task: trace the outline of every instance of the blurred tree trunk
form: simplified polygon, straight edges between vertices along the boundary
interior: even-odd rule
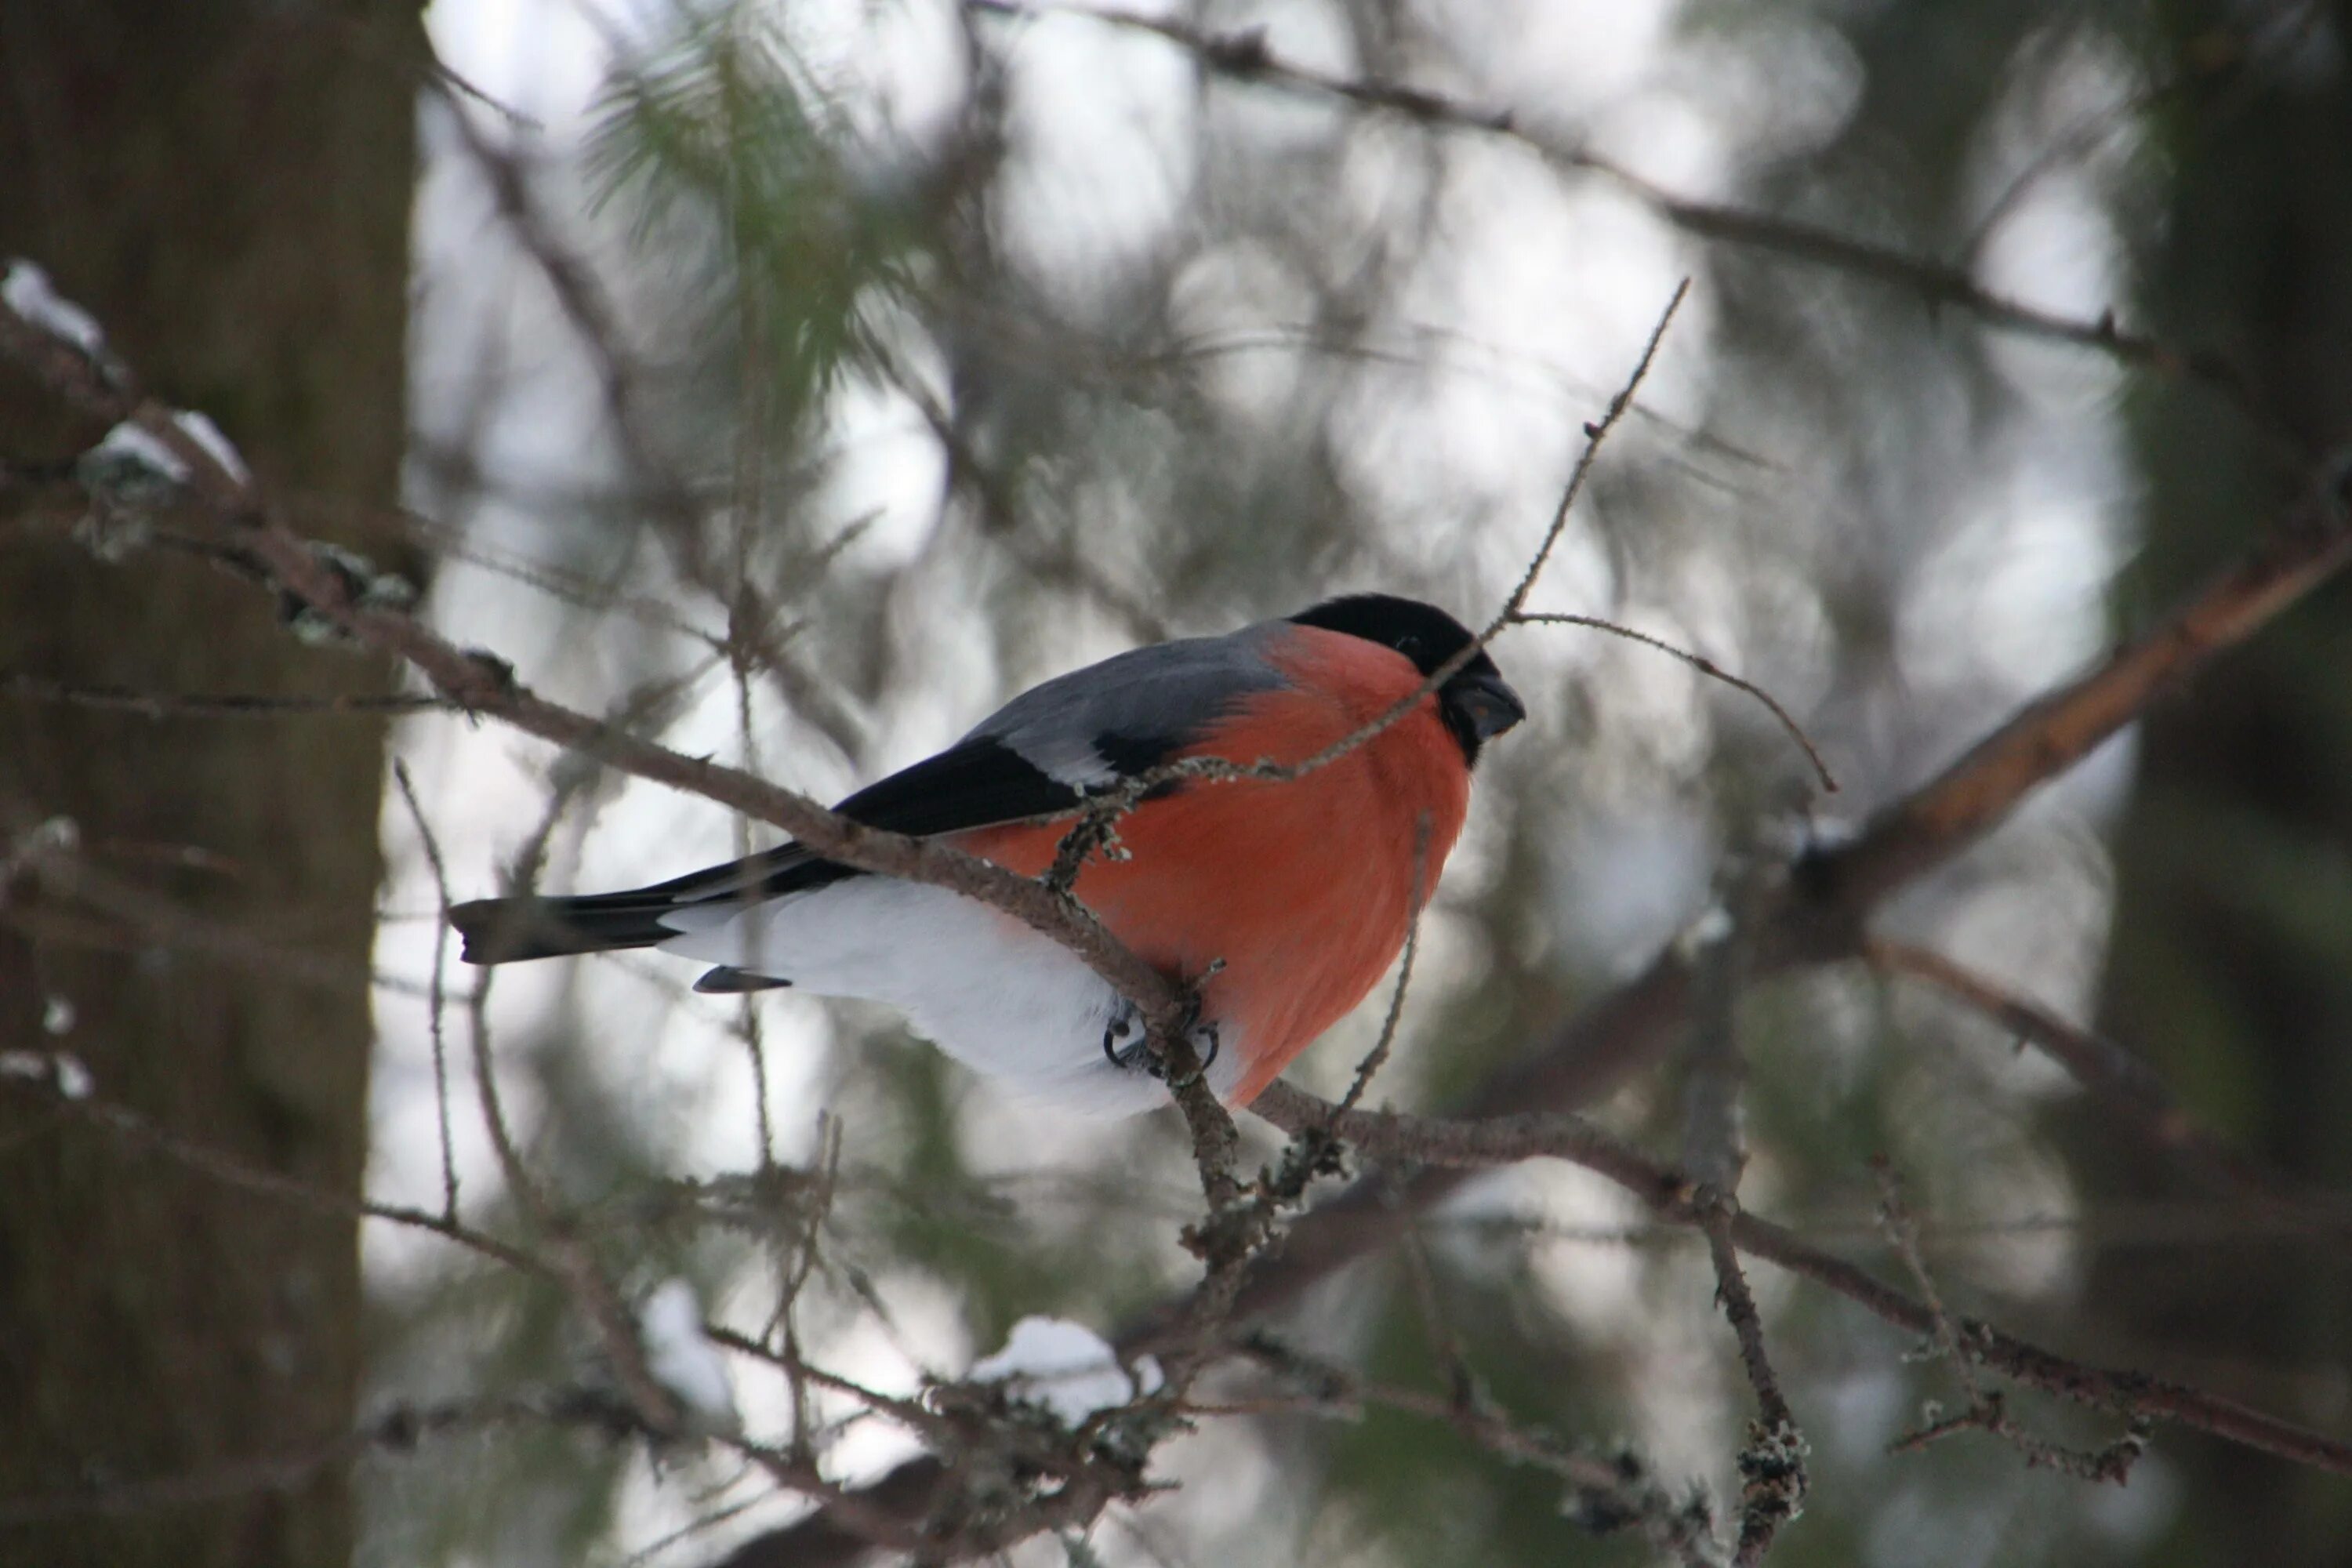
[[[284,487],[381,508],[394,500],[404,428],[404,336],[420,38],[416,0],[315,0],[299,7],[220,0],[0,0],[0,256],[31,256],[101,321],[156,395],[215,416],[256,469]],[[26,873],[0,890],[0,1050],[70,1049],[89,1066],[98,1094],[236,1163],[355,1195],[364,1163],[383,725],[371,718],[152,719],[0,698],[0,846],[54,816],[78,825],[80,863],[129,900],[100,910],[59,877]],[[351,1426],[359,1370],[360,1288],[353,1220],[236,1189],[18,1093],[0,1100],[0,1500],[79,1491],[114,1504],[47,1523],[0,1523],[0,1562],[68,1565],[332,1564],[350,1559],[353,1515],[341,1464],[164,1504],[140,1485],[318,1451]],[[162,691],[382,690],[383,666],[297,645],[249,586],[157,548],[105,564],[0,481],[0,668]],[[68,458],[100,433],[62,423],[35,389],[0,371],[0,461],[18,469]]]
[[[2201,680],[2196,700],[2162,710],[2144,728],[2140,783],[2117,844],[2117,911],[2105,1022],[2149,1054],[2192,1104],[2249,1148],[2333,1191],[2352,1187],[2345,1106],[2352,1105],[2352,587],[2340,581]],[[2142,264],[2148,314],[2183,340],[2226,348],[2304,446],[2342,454],[2352,437],[2352,5],[2317,6],[2301,49],[2240,81],[2230,71],[2161,112],[2173,177],[2165,232]],[[2307,1238],[2289,1246],[2232,1248],[2223,1267],[2184,1267],[2178,1252],[2108,1254],[2092,1279],[2095,1302],[2148,1344],[2183,1351],[2196,1372],[2237,1366],[2289,1374],[2336,1361],[2352,1337],[2352,1274],[2339,1245]],[[2154,399],[2142,420],[2147,593],[2168,598],[2256,537],[2311,479],[2248,437],[2244,421],[2186,395]],[[2176,1542],[2177,1561],[2317,1563],[2352,1561],[2352,1525],[2341,1484],[2235,1448],[2167,1440],[2198,1493],[2182,1517],[2229,1525],[2220,1535]],[[2215,60],[2252,12],[2204,3],[2159,9],[2177,58]],[[2181,1190],[2145,1163],[2100,1181],[2121,1200]],[[2339,1396],[2282,1413],[2342,1429]],[[2249,1383],[2274,1399],[2286,1380]]]

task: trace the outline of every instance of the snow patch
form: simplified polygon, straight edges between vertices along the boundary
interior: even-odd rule
[[[86,1064],[71,1053],[45,1053],[24,1050],[0,1051],[0,1077],[52,1084],[60,1096],[69,1100],[86,1100],[94,1091],[94,1079]]]
[[[1674,948],[1685,963],[1696,963],[1703,954],[1730,939],[1734,932],[1734,921],[1728,910],[1718,901],[1710,904],[1683,928],[1674,940]]]
[[[690,1281],[673,1278],[656,1289],[640,1313],[640,1326],[651,1375],[684,1404],[691,1426],[730,1432],[740,1431],[741,1425],[727,1363],[721,1350],[704,1333],[699,1299]]]
[[[108,356],[103,331],[92,314],[57,293],[46,270],[31,261],[19,258],[11,262],[0,282],[0,300],[32,326],[76,348],[93,362],[104,363]]]
[[[204,450],[234,482],[240,486],[249,485],[251,476],[238,451],[209,416],[198,410],[176,410],[172,416],[174,423],[189,438]]]
[[[1843,848],[1856,843],[1862,837],[1862,826],[1851,818],[1817,813],[1811,816],[1807,824],[1807,849],[1816,852],[1826,852]]]
[[[131,419],[118,424],[81,459],[86,470],[109,476],[118,487],[124,476],[157,479],[175,488],[186,484],[192,474],[187,465],[165,442]]]
[[[1707,908],[1686,930],[1685,940],[1695,948],[1717,944],[1730,936],[1733,931],[1733,921],[1727,910],[1719,902]]]
[[[1164,1380],[1155,1359],[1146,1356],[1136,1362],[1133,1375],[1120,1364],[1112,1347],[1087,1327],[1066,1320],[1032,1316],[1016,1321],[1003,1350],[974,1363],[968,1375],[972,1382],[1009,1384],[1014,1395],[1045,1406],[1067,1426],[1076,1426],[1098,1411],[1115,1408],[1157,1391]]]
[[[58,1092],[67,1100],[79,1101],[89,1099],[94,1091],[94,1077],[81,1058],[72,1053],[58,1053],[51,1058]]]

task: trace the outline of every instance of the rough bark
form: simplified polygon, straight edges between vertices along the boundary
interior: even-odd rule
[[[2352,826],[2352,593],[2338,582],[2217,674],[2196,701],[2157,712],[2144,731],[2140,783],[2117,842],[2116,926],[2103,1025],[2145,1051],[2200,1115],[2246,1149],[2326,1191],[2352,1184],[2352,1145],[2343,1136],[2352,1076],[2352,900],[2347,898],[2347,826]],[[2341,52],[2352,35],[2352,5],[2317,7],[2311,43],[2293,68],[2228,72],[2160,117],[2174,173],[2163,237],[2146,258],[2148,314],[2234,354],[2282,422],[2313,449],[2344,451],[2352,436],[2352,78]],[[2117,1327],[2199,1367],[2225,1366],[2307,1387],[2309,1368],[2339,1365],[2352,1322],[2352,1273],[2340,1248],[2308,1245],[2233,1249],[2227,1268],[2185,1269],[2172,1258],[2125,1252],[2102,1259],[2090,1292]],[[2234,420],[2184,400],[2147,409],[2142,447],[2150,487],[2143,569],[2150,590],[2160,595],[2279,502],[2293,477]],[[2341,1495],[2299,1472],[2215,1449],[2196,1455],[2184,1560],[2342,1563],[2352,1551]],[[2219,47],[2240,11],[2201,4],[2166,10],[2167,39],[2182,52]],[[2179,1193],[2174,1171],[2119,1155],[2096,1189],[2119,1201]]]
[[[213,1],[158,6],[137,0],[0,0],[0,256],[31,256],[104,323],[158,394],[211,414],[257,468],[299,490],[380,506],[394,499],[404,421],[404,336],[419,35],[415,0],[336,0],[297,7]],[[160,719],[0,698],[0,846],[55,816],[79,826],[73,868],[22,873],[0,889],[0,1050],[69,1049],[89,1065],[100,1094],[239,1162],[355,1194],[363,1168],[383,724],[373,718]],[[345,1478],[332,1466],[293,1484],[161,1507],[141,1487],[313,1450],[351,1425],[360,1363],[360,1292],[355,1225],[215,1184],[18,1093],[0,1102],[0,1499],[83,1497],[90,1507],[0,1527],[0,1559],[58,1564],[324,1564],[349,1560],[353,1521]],[[247,585],[153,548],[111,565],[78,544],[34,475],[91,441],[29,386],[0,382],[0,668],[149,690],[267,693],[383,689],[381,661],[323,655],[288,637]],[[44,1030],[52,998],[73,1009],[69,1031]]]

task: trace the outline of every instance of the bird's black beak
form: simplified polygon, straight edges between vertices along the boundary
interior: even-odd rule
[[[1517,695],[1498,674],[1486,671],[1462,673],[1448,683],[1445,693],[1448,703],[1465,718],[1473,733],[1481,742],[1508,731],[1526,718],[1526,709]]]

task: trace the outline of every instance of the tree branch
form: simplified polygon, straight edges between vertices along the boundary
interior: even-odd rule
[[[1997,329],[2095,351],[2142,369],[2205,384],[2243,412],[2268,437],[2282,438],[2281,427],[2242,371],[2218,352],[2179,349],[2149,333],[2120,328],[2110,311],[2090,320],[2068,317],[1995,293],[1961,268],[1797,219],[1685,197],[1582,147],[1563,143],[1527,126],[1512,109],[1476,105],[1412,85],[1343,76],[1290,61],[1270,49],[1260,28],[1218,32],[1160,16],[1109,6],[1042,5],[1024,0],[964,0],[973,13],[1016,18],[1080,18],[1153,35],[1188,52],[1210,70],[1236,80],[1344,102],[1439,130],[1503,140],[1521,145],[1557,168],[1606,178],[1677,228],[1704,239],[1753,248],[1906,289],[1929,305],[1964,311]]]
[[[2067,1023],[2048,1010],[1941,954],[1906,943],[1874,937],[1864,943],[1864,956],[1874,968],[1929,985],[1983,1015],[2050,1057],[2140,1139],[2160,1152],[2184,1161],[2210,1179],[2255,1200],[2279,1215],[2332,1229],[2352,1228],[2337,1204],[2302,1186],[2287,1173],[2232,1148],[2195,1122],[2146,1061],[2114,1041]]]
[[[1286,1131],[1330,1120],[1340,1136],[1370,1158],[1409,1160],[1462,1170],[1482,1169],[1538,1157],[1559,1158],[1593,1171],[1638,1196],[1667,1222],[1703,1229],[1706,1219],[1695,1201],[1702,1188],[1684,1172],[1654,1160],[1596,1125],[1571,1115],[1525,1114],[1478,1121],[1355,1111],[1335,1116],[1336,1106],[1279,1081],[1255,1101],[1251,1109]],[[2067,1401],[2147,1420],[2187,1426],[2331,1474],[2352,1476],[2352,1445],[2192,1388],[2139,1373],[2073,1361],[1983,1324],[1959,1320],[1983,1364]],[[1741,1211],[1728,1220],[1728,1237],[1740,1252],[1766,1259],[1839,1294],[1899,1328],[1928,1338],[1938,1331],[1933,1306],[1883,1282],[1861,1268],[1823,1251],[1780,1226]]]
[[[2352,552],[2352,467],[2326,469],[2307,499],[2251,551],[2186,603],[2101,663],[2031,701],[1926,784],[1885,808],[1852,843],[1805,854],[1759,902],[1751,973],[1756,979],[1858,955],[1867,919],[1881,900],[1962,853],[2026,798],[2345,566]],[[1461,1112],[1475,1119],[1528,1110],[1565,1111],[1596,1101],[1633,1072],[1661,1058],[1687,1021],[1693,973],[1687,954],[1670,944],[1633,978],[1587,1005],[1516,1068],[1497,1073]],[[1236,1307],[1244,1315],[1273,1310],[1382,1241],[1389,1233],[1373,1190],[1361,1185],[1294,1226],[1283,1254],[1258,1266]],[[1436,1201],[1460,1178],[1441,1169],[1422,1173],[1407,1188],[1415,1205]]]

